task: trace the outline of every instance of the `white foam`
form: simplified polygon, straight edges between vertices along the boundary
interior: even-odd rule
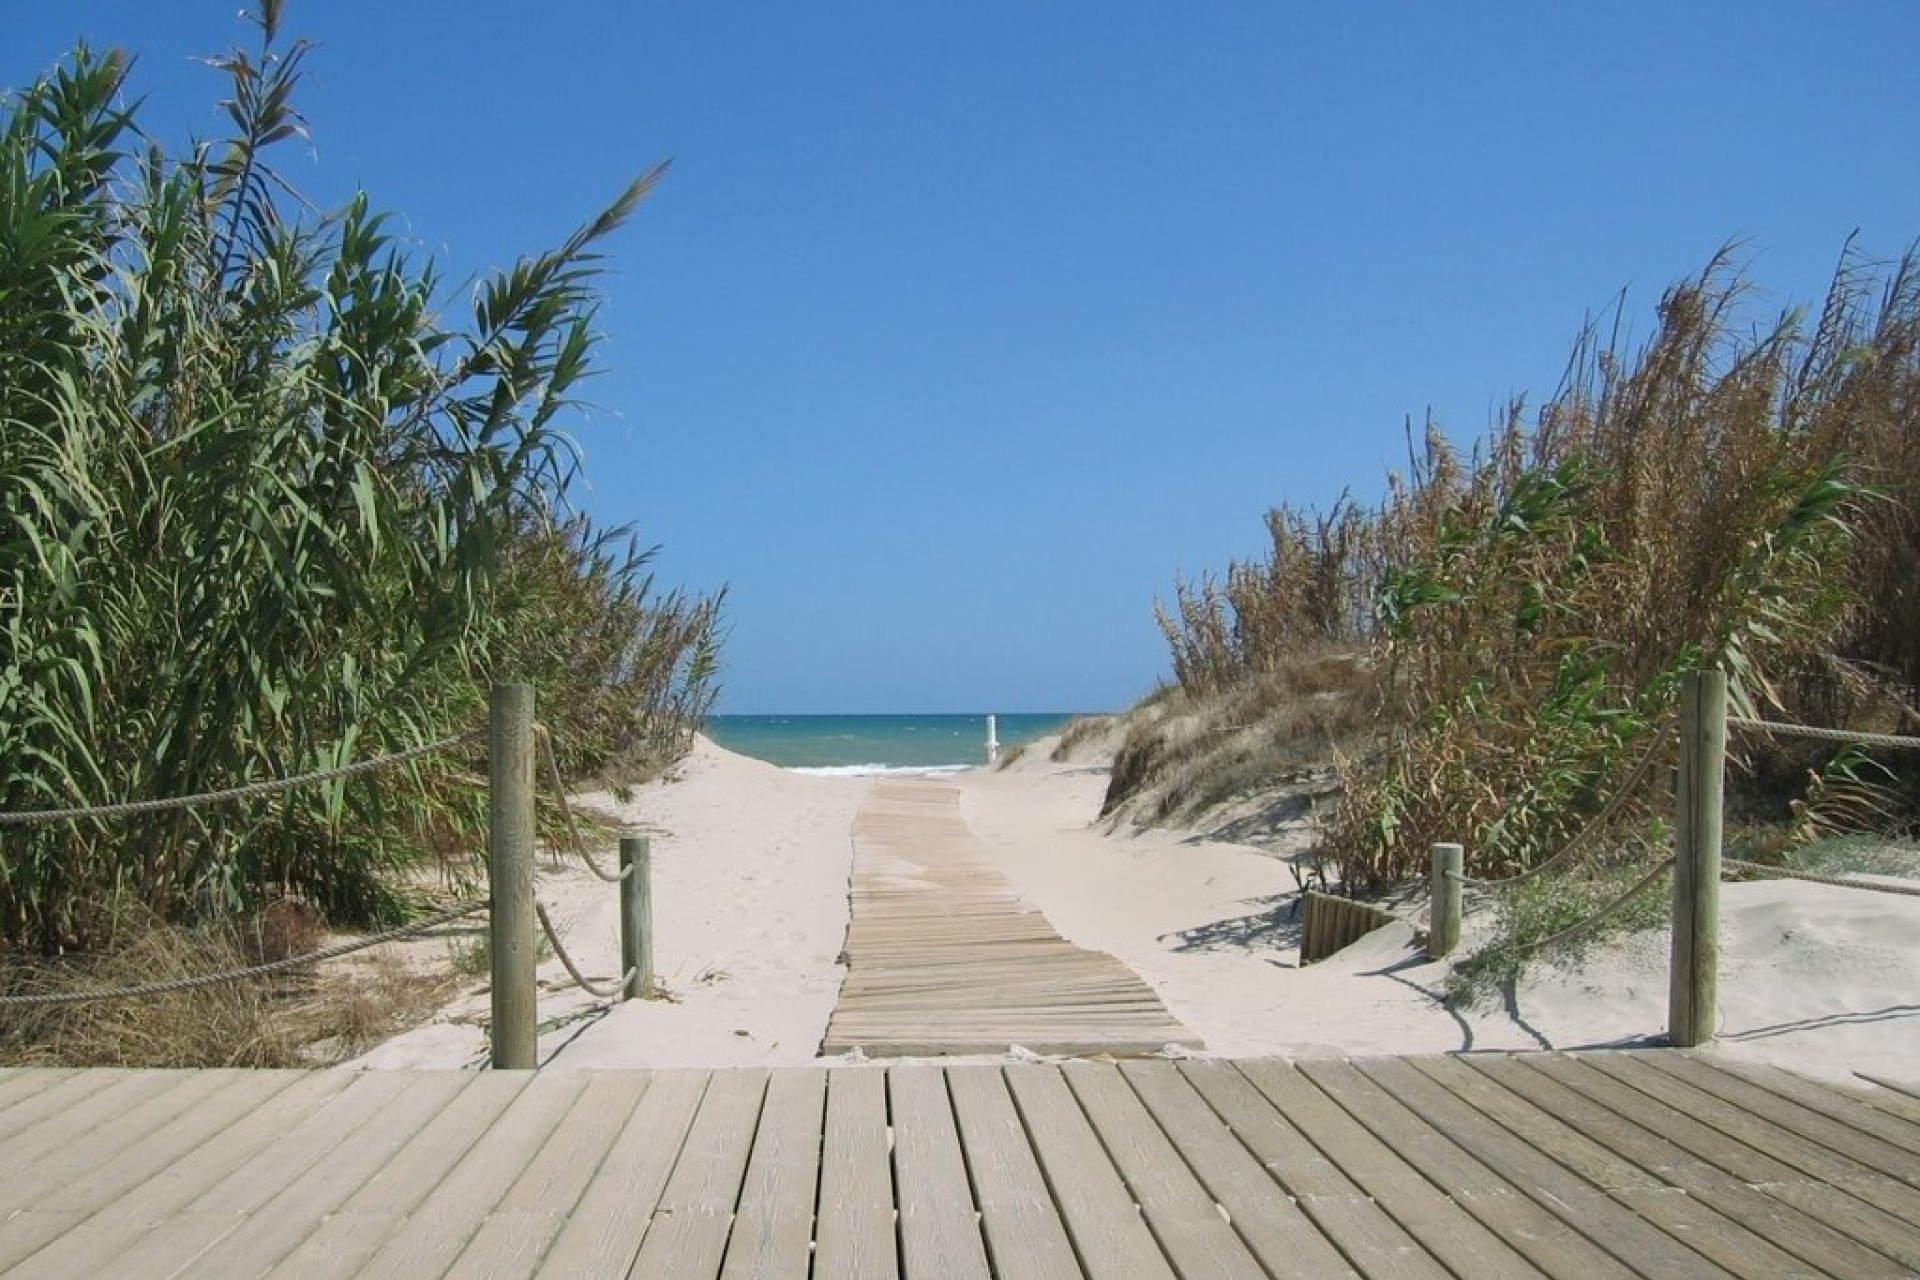
[[[796,766],[787,768],[787,772],[803,775],[827,777],[890,776],[944,775],[964,772],[978,766],[968,765],[903,766],[880,763],[866,763],[850,765],[824,766]]]

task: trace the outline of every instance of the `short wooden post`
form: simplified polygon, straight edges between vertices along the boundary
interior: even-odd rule
[[[1681,726],[1670,970],[1669,1040],[1678,1047],[1694,1047],[1712,1040],[1716,1034],[1720,883],[1726,725],[1726,677],[1721,671],[1689,672],[1681,692]]]
[[[998,762],[1000,746],[997,736],[997,717],[990,713],[987,717],[987,740],[986,744],[987,760],[989,766]]]
[[[1437,959],[1449,955],[1458,945],[1461,927],[1462,907],[1462,881],[1464,850],[1460,843],[1434,843],[1431,849],[1431,904],[1427,951],[1430,957]]]
[[[623,877],[620,884],[622,972],[634,975],[622,990],[621,999],[648,998],[653,994],[654,980],[651,915],[650,862],[650,841],[646,836],[622,834],[619,842],[620,862]]]
[[[534,893],[534,690],[527,684],[503,684],[491,690],[489,754],[490,816],[489,861],[491,908],[492,1066],[497,1069],[532,1069],[537,1063],[536,947]]]

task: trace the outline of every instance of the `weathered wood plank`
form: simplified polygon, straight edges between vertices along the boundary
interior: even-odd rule
[[[1085,1273],[1107,1280],[1161,1280],[1175,1275],[1095,1132],[1056,1068],[1033,1066],[1006,1067],[1004,1075]]]
[[[509,1280],[536,1275],[545,1252],[571,1216],[621,1131],[621,1121],[633,1111],[646,1089],[647,1077],[621,1073],[594,1073],[546,1141],[474,1233],[445,1274],[465,1280]]]
[[[299,1176],[272,1198],[246,1214],[231,1231],[215,1240],[189,1264],[193,1275],[262,1274],[299,1246],[322,1220],[410,1142],[414,1135],[447,1105],[465,1081],[449,1072],[408,1081],[409,1087],[382,1107],[377,1122],[368,1124],[356,1140],[333,1146],[301,1171]]]
[[[1449,1274],[1409,1234],[1269,1102],[1240,1072],[1227,1062],[1182,1062],[1176,1068],[1282,1191],[1295,1201],[1300,1211],[1357,1272],[1368,1277],[1435,1277]]]
[[[1687,1053],[1639,1054],[1622,1055],[1623,1060],[1667,1074],[1748,1113],[1777,1128],[1791,1132],[1859,1164],[1865,1169],[1920,1188],[1920,1152],[1891,1139],[1889,1130],[1899,1129],[1898,1137],[1912,1138],[1906,1127],[1880,1121],[1866,1108],[1854,1108],[1849,1119],[1838,1118]],[[1809,1082],[1805,1091],[1826,1097],[1835,1108],[1842,1101],[1837,1094],[1820,1095]]]
[[[649,1086],[629,1115],[610,1113],[603,1122],[618,1134],[589,1187],[539,1263],[541,1280],[591,1280],[628,1274],[712,1076],[708,1071],[680,1070],[648,1074]]]
[[[716,1073],[708,1085],[629,1275],[664,1280],[701,1280],[718,1275],[758,1125],[769,1073],[762,1068]]]
[[[1538,1274],[1537,1269],[1488,1228],[1439,1191],[1390,1145],[1379,1140],[1289,1064],[1276,1062],[1247,1062],[1234,1065],[1277,1117],[1267,1119],[1242,1102],[1228,1118],[1238,1132],[1261,1134],[1264,1146],[1252,1148],[1264,1159],[1283,1135],[1296,1132],[1301,1143],[1315,1147],[1340,1177],[1316,1179],[1326,1190],[1302,1195],[1302,1207],[1332,1233],[1338,1221],[1345,1254],[1368,1276],[1454,1274],[1517,1279]]]
[[[174,1090],[159,1096],[146,1123],[101,1126],[54,1161],[32,1167],[33,1177],[0,1177],[0,1189],[11,1211],[0,1222],[0,1271],[23,1261],[161,1172],[298,1078],[290,1073],[242,1072],[206,1072],[208,1089],[191,1092]]]
[[[1045,917],[1015,893],[967,827],[954,786],[887,780],[873,786],[853,824],[855,854],[845,955],[848,971],[822,1047],[830,1055],[860,1048],[872,1054],[929,1056],[1002,1051],[1015,1044],[1042,1052],[1130,1054],[1154,1053],[1169,1043],[1195,1045],[1199,1042],[1173,1019],[1152,989],[1111,956],[1084,950],[1060,938]]]
[[[1615,1147],[1677,1186],[1827,1274],[1866,1275],[1884,1269],[1884,1252],[1861,1245],[1860,1239],[1886,1236],[1887,1216],[1849,1198],[1820,1195],[1832,1189],[1812,1187],[1795,1170],[1654,1097],[1639,1092],[1593,1068],[1585,1056],[1531,1055],[1514,1061],[1516,1070],[1545,1077],[1565,1088],[1560,1094],[1526,1081],[1520,1087],[1542,1098],[1598,1142]]]
[[[1120,1072],[1215,1202],[1224,1210],[1230,1224],[1270,1274],[1338,1278],[1358,1275],[1329,1243],[1171,1062],[1120,1063]]]
[[[769,1081],[758,1131],[739,1202],[721,1273],[724,1280],[808,1280],[824,1118],[825,1071],[814,1067],[777,1072]]]
[[[815,1275],[853,1280],[897,1280],[899,1274],[887,1112],[887,1075],[881,1070],[838,1069],[828,1073],[827,1119],[823,1147],[817,1233]]]
[[[360,1266],[358,1274],[368,1280],[410,1280],[444,1273],[541,1147],[584,1087],[583,1077],[554,1073],[537,1075],[518,1091],[440,1183],[432,1188],[411,1215],[398,1222]]]
[[[1091,1122],[1159,1244],[1184,1280],[1218,1276],[1222,1280],[1264,1280],[1264,1271],[1181,1158],[1174,1146],[1127,1084],[1110,1066],[1082,1063],[1064,1064],[1062,1074]]]
[[[1714,1057],[1707,1060],[1712,1069],[1737,1077],[1795,1103],[1920,1156],[1920,1110],[1910,1117],[1875,1106],[1870,1094],[1860,1089],[1828,1087],[1769,1065]],[[1873,1093],[1887,1092],[1876,1088]]]
[[[188,1204],[138,1237],[137,1246],[88,1267],[84,1274],[103,1280],[152,1280],[186,1271],[203,1252],[245,1221],[245,1217],[295,1182],[315,1161],[344,1144],[364,1141],[367,1129],[412,1086],[409,1079],[364,1075],[354,1080],[299,1125],[208,1186]]]
[[[1558,1273],[1603,1274],[1618,1266],[1623,1274],[1658,1275],[1677,1274],[1731,1280],[1730,1272],[1680,1243],[1553,1159],[1553,1154],[1522,1141],[1406,1063],[1392,1059],[1375,1059],[1347,1068],[1378,1085],[1378,1093],[1350,1094],[1350,1101],[1374,1119],[1376,1130],[1417,1117],[1548,1215],[1559,1220],[1569,1234],[1542,1230],[1539,1240],[1519,1245],[1547,1270]],[[1502,1222],[1510,1240],[1519,1238],[1536,1219],[1532,1213],[1515,1212],[1486,1217],[1490,1225]],[[1505,1192],[1484,1201],[1504,1208]],[[1483,1203],[1477,1198],[1467,1202],[1476,1209]],[[1406,1118],[1392,1109],[1405,1107]],[[1605,1261],[1593,1259],[1597,1250]]]
[[[1497,1082],[1502,1075],[1522,1088],[1529,1082],[1497,1068],[1498,1058],[1481,1056],[1468,1060],[1452,1057],[1408,1059],[1412,1066],[1535,1149],[1552,1155],[1558,1162],[1647,1219],[1674,1239],[1688,1243],[1716,1264],[1738,1275],[1784,1277],[1811,1273],[1799,1259],[1714,1208],[1699,1196],[1691,1195],[1574,1126],[1565,1106],[1552,1107],[1553,1097],[1530,1096]],[[1777,1223],[1781,1206],[1765,1202],[1768,1219]],[[1559,1088],[1535,1077],[1549,1091]],[[1764,1202],[1757,1194],[1748,1203]]]
[[[407,1145],[367,1178],[335,1212],[324,1219],[298,1248],[267,1273],[276,1280],[332,1280],[359,1275],[367,1260],[466,1158],[490,1127],[534,1078],[530,1073],[488,1071],[474,1074],[450,1073],[463,1081],[458,1093]]]
[[[990,1067],[957,1067],[946,1070],[947,1080],[996,1280],[1077,1280],[1082,1274],[1066,1231],[1000,1071]]]
[[[894,1159],[896,1193],[898,1198],[902,1273],[906,1280],[930,1280],[934,1277],[986,1280],[990,1273],[944,1073],[932,1067],[899,1067],[887,1074],[895,1134]]]

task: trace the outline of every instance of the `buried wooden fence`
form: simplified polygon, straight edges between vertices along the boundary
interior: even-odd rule
[[[1318,961],[1339,951],[1368,933],[1395,921],[1396,916],[1382,908],[1336,895],[1325,894],[1309,890],[1302,895],[1304,904],[1301,958],[1303,964]]]

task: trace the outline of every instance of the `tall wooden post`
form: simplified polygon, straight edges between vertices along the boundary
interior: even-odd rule
[[[1431,903],[1427,950],[1430,957],[1437,959],[1449,955],[1459,943],[1461,925],[1463,885],[1460,879],[1463,869],[1464,847],[1457,843],[1435,843],[1431,850]]]
[[[533,1069],[537,1064],[536,949],[534,891],[534,692],[528,684],[495,685],[490,697],[490,816],[489,867],[491,888],[492,1066],[497,1069]]]
[[[622,988],[622,1000],[651,997],[654,984],[650,875],[650,842],[646,836],[622,835],[619,842],[620,860],[623,877],[620,883],[622,972],[634,975]]]
[[[1712,1040],[1716,1033],[1720,887],[1726,727],[1726,677],[1721,671],[1689,672],[1681,689],[1681,726],[1670,970],[1669,1040],[1678,1047],[1694,1047]]]

